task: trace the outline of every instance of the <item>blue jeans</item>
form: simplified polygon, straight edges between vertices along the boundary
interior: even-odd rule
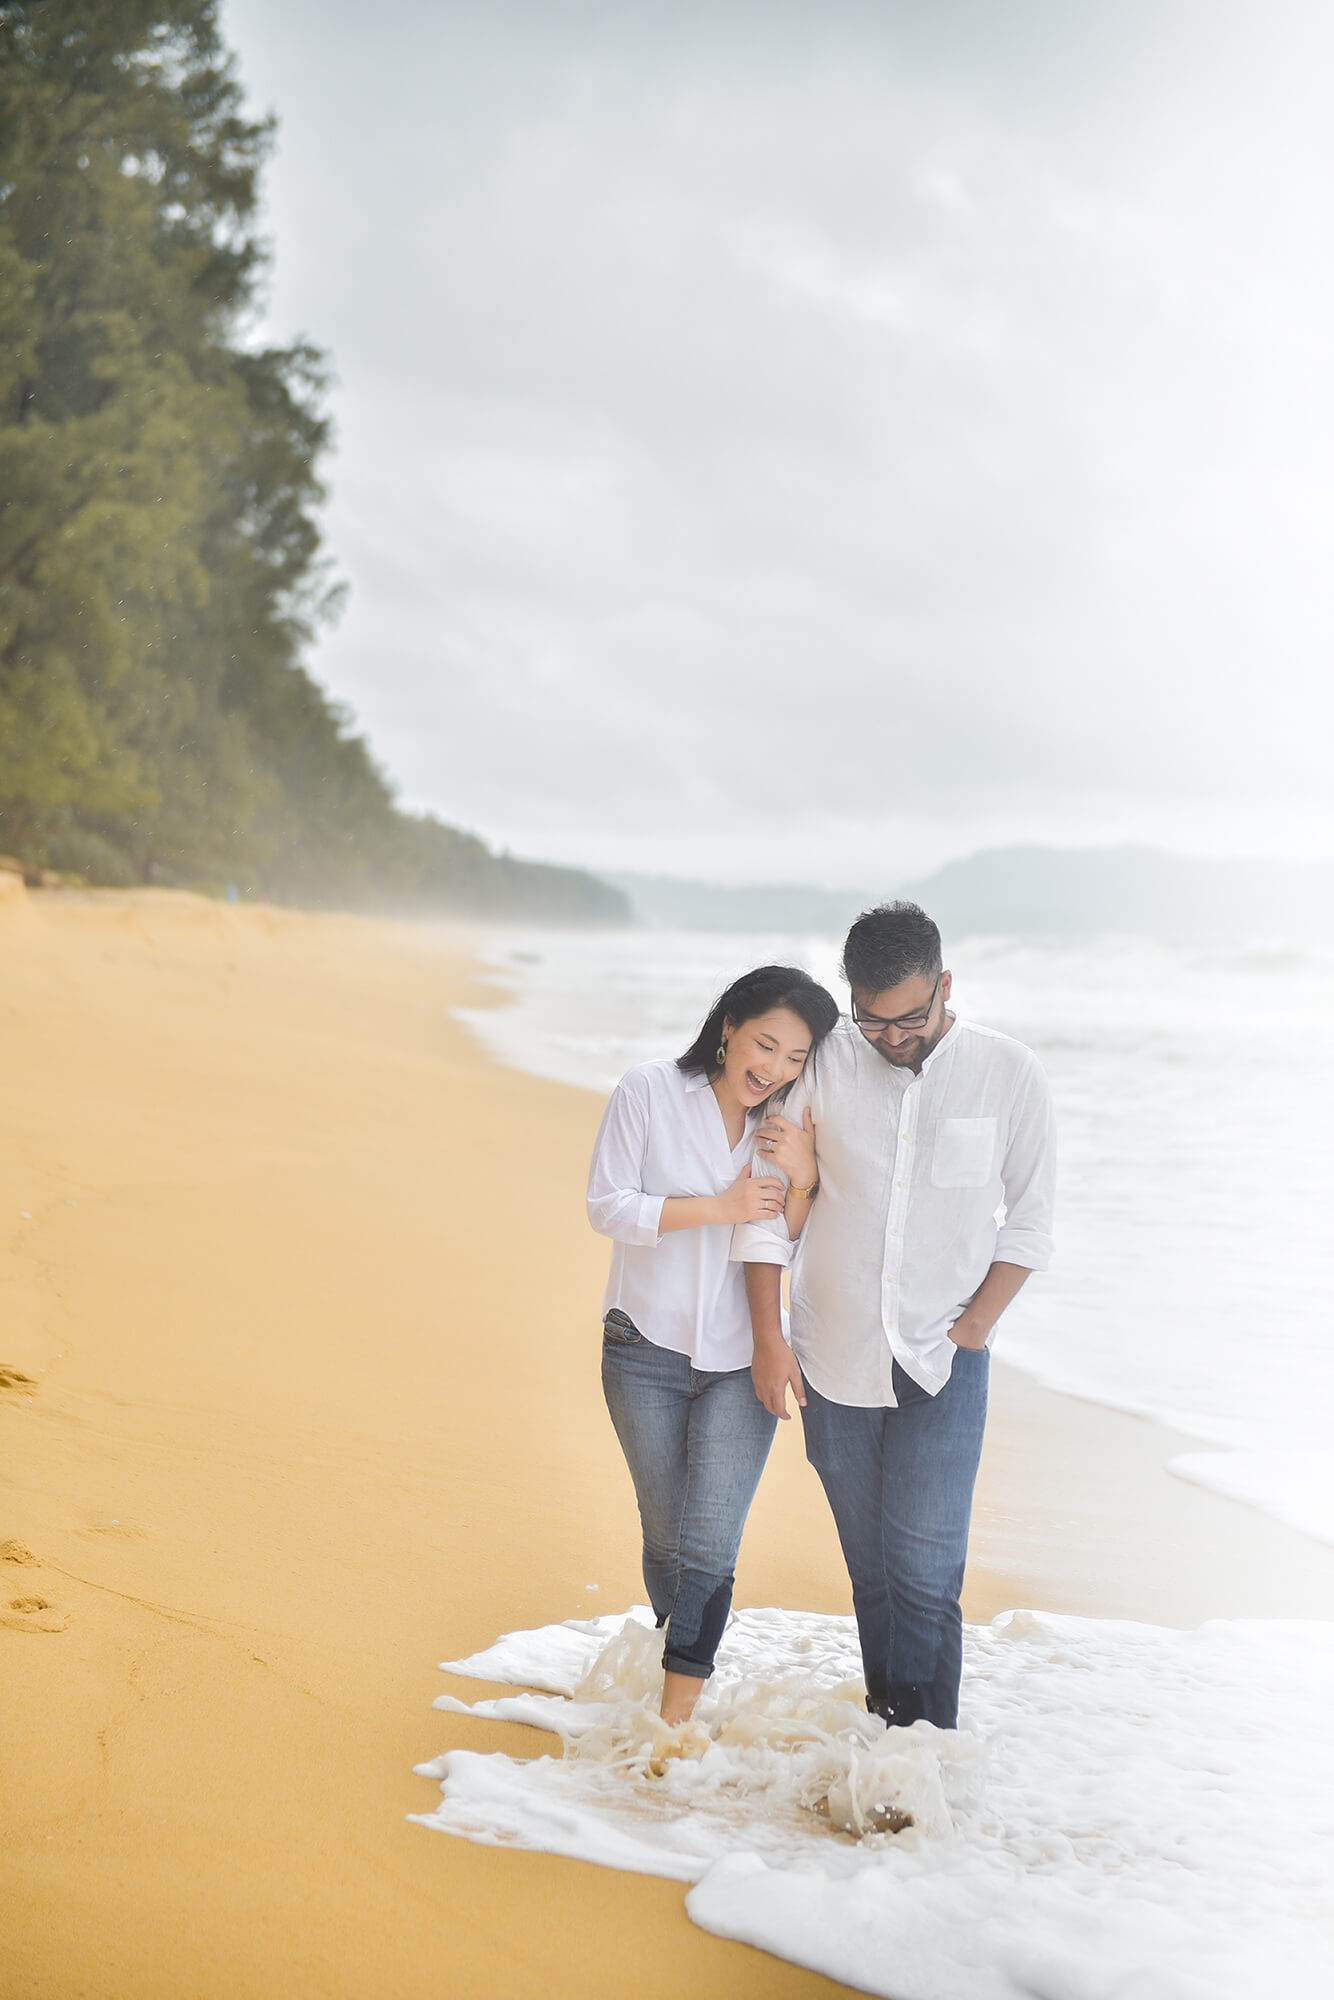
[[[604,1323],[602,1378],[607,1405],[634,1483],[643,1531],[643,1577],[659,1626],[666,1626],[663,1664],[670,1672],[708,1679],[731,1605],[734,1568],[743,1526],[776,1430],[776,1421],[755,1396],[749,1369],[725,1372],[696,1370],[688,1356],[655,1345],[629,1324],[608,1318]]]
[[[973,1490],[986,1418],[989,1353],[956,1348],[949,1381],[933,1398],[894,1363],[891,1382],[900,1407],[857,1408],[827,1401],[807,1382],[803,1419],[807,1456],[825,1487],[850,1575],[870,1710],[896,1726],[923,1718],[942,1728],[956,1727],[962,1655],[961,1594]]]

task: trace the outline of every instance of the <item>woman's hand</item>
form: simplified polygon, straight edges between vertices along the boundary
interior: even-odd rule
[[[808,1105],[803,1111],[801,1126],[777,1113],[771,1114],[759,1128],[758,1164],[780,1167],[794,1187],[805,1189],[813,1185],[817,1177],[814,1129],[811,1111]]]
[[[752,1177],[752,1170],[749,1162],[724,1194],[717,1198],[717,1221],[733,1224],[748,1223],[770,1219],[782,1211],[786,1192],[783,1183],[777,1179]]]

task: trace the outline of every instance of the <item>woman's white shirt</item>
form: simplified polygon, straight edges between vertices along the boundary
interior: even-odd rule
[[[720,1106],[706,1076],[682,1073],[673,1060],[642,1063],[627,1073],[609,1099],[594,1148],[587,1189],[587,1211],[592,1228],[613,1240],[612,1257],[602,1309],[620,1309],[653,1344],[688,1355],[698,1368],[723,1371],[750,1366],[753,1340],[741,1266],[730,1261],[732,1226],[718,1222],[659,1234],[662,1204],[669,1196],[716,1196],[731,1186],[750,1157],[761,1111],[750,1112],[737,1147],[730,1146]]]

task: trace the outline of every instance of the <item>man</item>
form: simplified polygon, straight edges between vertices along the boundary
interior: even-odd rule
[[[850,1574],[870,1708],[891,1724],[956,1725],[961,1664],[960,1606],[971,1502],[985,1421],[990,1343],[997,1320],[1030,1274],[1048,1265],[1055,1166],[1050,1088],[1034,1055],[1017,1041],[953,1016],[938,927],[915,904],[898,902],[862,914],[848,934],[843,962],[854,1005],[789,1094],[783,1118],[761,1128],[760,1149],[784,1152],[813,1117],[818,1170],[815,1194],[802,1197],[799,1177],[781,1216],[736,1228],[731,1257],[744,1263],[754,1338],[753,1377],[758,1397],[776,1415],[786,1419],[789,1386],[802,1409],[807,1454],[826,1490]],[[781,1327],[781,1269],[793,1264],[790,1350]]]

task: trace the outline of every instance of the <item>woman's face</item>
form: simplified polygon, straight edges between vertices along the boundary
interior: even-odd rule
[[[720,1080],[737,1100],[749,1108],[758,1105],[779,1088],[792,1082],[800,1073],[811,1047],[811,1032],[800,1016],[785,1008],[778,1008],[738,1024],[725,1022],[724,1033],[728,1052]]]

